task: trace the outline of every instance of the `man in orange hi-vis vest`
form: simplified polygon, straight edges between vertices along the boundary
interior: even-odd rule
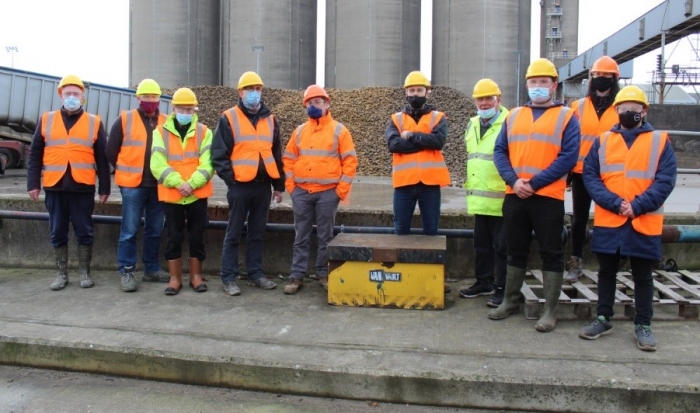
[[[579,336],[584,339],[593,340],[612,332],[612,319],[616,288],[616,276],[621,258],[629,256],[634,282],[635,315],[634,322],[638,349],[654,352],[658,346],[650,327],[653,310],[654,291],[652,273],[653,264],[662,260],[661,237],[663,226],[663,205],[675,186],[677,166],[675,154],[666,132],[656,131],[645,121],[648,105],[646,94],[636,86],[626,86],[619,91],[613,104],[619,119],[619,123],[596,139],[584,163],[583,178],[586,188],[596,204],[591,250],[597,254],[599,264],[597,318],[594,322],[580,331]]]
[[[332,240],[336,212],[340,201],[346,199],[351,189],[358,162],[353,141],[350,132],[344,125],[333,119],[330,110],[330,97],[323,88],[317,85],[310,85],[304,92],[303,101],[309,120],[296,128],[289,140],[283,156],[286,190],[290,193],[293,205],[295,236],[290,280],[284,289],[284,294],[295,294],[303,285],[303,278],[308,266],[311,234],[315,216],[318,242],[316,261],[316,271],[323,289],[328,289],[328,270],[327,245]]]
[[[257,73],[248,71],[242,74],[238,83],[238,104],[225,111],[220,118],[215,132],[212,147],[212,162],[217,174],[227,184],[227,199],[229,208],[228,221],[223,245],[220,274],[224,293],[234,296],[240,295],[241,291],[235,280],[239,275],[239,248],[243,226],[247,221],[246,262],[248,282],[259,288],[267,290],[276,288],[276,284],[263,275],[263,261],[264,240],[269,209],[273,198],[276,203],[281,202],[284,185],[282,157],[282,146],[279,134],[279,122],[262,100],[263,82]]]
[[[167,116],[159,112],[161,92],[160,86],[152,79],[143,79],[136,88],[136,97],[139,103],[138,108],[122,112],[111,127],[106,152],[108,159],[115,169],[115,182],[119,187],[122,198],[122,219],[117,254],[117,262],[121,280],[121,289],[125,292],[132,292],[138,290],[134,273],[137,260],[137,244],[136,239],[143,216],[144,220],[143,247],[142,259],[144,267],[142,281],[147,282],[167,282],[170,278],[168,273],[161,269],[158,255],[164,222],[164,214],[163,203],[158,200],[157,182],[150,169],[150,162],[153,130],[164,124]]]
[[[150,167],[154,176],[158,181],[158,199],[164,202],[167,236],[167,243],[165,255],[169,265],[170,281],[165,290],[165,295],[177,295],[182,287],[182,247],[185,229],[188,233],[189,255],[190,287],[196,292],[206,292],[207,288],[202,276],[202,263],[206,257],[206,253],[203,235],[208,222],[208,198],[213,195],[211,153],[212,131],[205,125],[198,122],[198,117],[195,112],[198,102],[195,93],[190,88],[179,88],[172,96],[173,112],[162,126],[153,131],[153,142]]]
[[[450,177],[442,152],[448,134],[448,123],[445,115],[426,102],[431,91],[429,79],[420,71],[413,71],[405,77],[404,87],[407,103],[403,111],[393,114],[385,132],[385,140],[389,151],[392,155],[392,168],[394,227],[396,235],[409,234],[416,203],[419,207],[424,235],[438,235],[441,198],[441,188],[450,184]]]
[[[45,192],[45,203],[49,216],[49,225],[57,272],[57,276],[50,286],[51,290],[62,290],[68,283],[67,265],[68,255],[69,227],[71,223],[78,243],[78,272],[82,289],[92,287],[94,283],[90,276],[90,266],[92,258],[94,237],[92,216],[95,202],[95,184],[99,177],[98,193],[100,203],[105,203],[110,195],[110,175],[109,164],[105,155],[106,134],[99,116],[88,113],[83,109],[84,85],[81,79],[74,75],[67,75],[58,84],[58,93],[63,103],[59,110],[44,113],[37,126],[30,148],[27,171],[27,189],[31,200],[38,201],[42,186]]]
[[[579,153],[580,131],[579,124],[573,110],[553,99],[558,83],[558,74],[553,62],[543,58],[536,60],[529,65],[526,76],[530,101],[525,105],[511,110],[498,137],[494,151],[494,162],[507,187],[503,208],[504,222],[507,229],[507,244],[508,256],[506,282],[503,301],[500,306],[489,313],[489,319],[499,320],[519,311],[522,300],[520,292],[525,277],[530,244],[533,230],[537,238],[542,262],[545,310],[534,326],[538,332],[548,332],[555,329],[557,320],[556,315],[564,271],[564,258],[561,235],[564,228],[564,198],[566,187],[566,176],[575,165]]]
[[[590,70],[588,96],[572,102],[571,106],[579,120],[581,131],[581,141],[578,161],[570,175],[571,180],[573,211],[571,230],[571,257],[568,263],[569,268],[564,278],[569,283],[575,282],[582,274],[583,245],[587,237],[587,228],[591,203],[591,198],[586,189],[582,179],[583,167],[583,162],[595,140],[601,132],[608,131],[618,122],[618,116],[612,104],[618,90],[619,68],[615,60],[607,56],[603,56],[595,61]]]

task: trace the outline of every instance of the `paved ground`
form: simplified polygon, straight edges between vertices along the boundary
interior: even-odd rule
[[[591,411],[697,411],[700,401],[699,321],[657,322],[652,325],[661,345],[656,353],[646,353],[636,349],[632,322],[621,319],[614,321],[614,333],[597,341],[580,340],[576,334],[586,321],[563,321],[553,333],[544,334],[534,331],[534,322],[520,314],[499,322],[488,320],[484,297],[468,300],[456,298],[456,291],[470,282],[453,283],[445,311],[425,311],[327,306],[323,289],[309,280],[299,294],[285,297],[280,288],[265,292],[244,284],[242,297],[224,296],[217,278],[210,280],[210,291],[200,295],[186,288],[176,297],[165,297],[163,284],[140,284],[138,293],[121,293],[118,278],[111,272],[95,272],[96,287],[88,290],[80,289],[74,277],[66,289],[57,293],[49,290],[52,271],[25,269],[1,269],[0,274],[0,363],[93,372],[183,383],[325,397],[472,408]],[[561,313],[572,313],[572,307],[561,307]]]

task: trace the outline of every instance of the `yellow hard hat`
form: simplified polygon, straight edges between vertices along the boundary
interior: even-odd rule
[[[67,75],[61,79],[57,88],[58,94],[61,95],[63,87],[69,85],[73,85],[77,86],[84,91],[85,87],[82,81],[78,76],[74,75]]]
[[[138,86],[136,92],[136,96],[147,95],[162,95],[161,88],[155,80],[147,78],[141,81]]]
[[[197,105],[198,103],[195,93],[191,89],[187,88],[180,88],[176,90],[172,97],[172,105]]]
[[[263,82],[260,76],[256,73],[252,71],[248,71],[243,73],[239,79],[237,88],[242,89],[249,86],[253,86],[257,85],[264,86]]]
[[[645,92],[637,86],[630,85],[622,88],[617,94],[614,99],[613,106],[616,107],[620,104],[626,102],[634,102],[642,104],[646,109],[649,105],[649,103]]]
[[[485,78],[480,80],[475,84],[472,97],[475,99],[484,97],[495,96],[500,96],[501,92],[496,82],[487,78]]]
[[[554,64],[549,60],[545,58],[539,58],[532,62],[528,67],[526,75],[526,79],[534,77],[544,76],[551,77],[557,79],[558,77],[558,73]]]
[[[429,79],[420,71],[412,71],[406,76],[404,84],[404,89],[412,86],[423,86],[427,88],[431,86]]]

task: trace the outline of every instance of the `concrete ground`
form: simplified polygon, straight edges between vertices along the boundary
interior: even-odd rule
[[[650,354],[636,349],[632,322],[621,317],[614,322],[614,333],[592,342],[577,338],[578,330],[590,321],[561,321],[555,331],[547,334],[534,331],[534,321],[525,319],[522,313],[499,322],[487,319],[486,298],[459,299],[456,292],[471,281],[454,282],[445,311],[426,311],[328,306],[323,289],[309,278],[300,293],[289,297],[281,292],[283,279],[276,290],[262,291],[242,283],[243,295],[234,298],[223,294],[218,277],[209,281],[210,290],[200,295],[185,287],[177,297],[164,296],[164,284],[140,284],[138,293],[121,293],[115,272],[93,272],[96,286],[87,290],[79,288],[74,272],[65,291],[49,291],[52,270],[0,269],[0,363],[97,373],[191,384],[313,396],[438,406],[547,411],[643,411],[688,412],[700,409],[700,354],[697,350],[700,327],[697,320],[653,323],[653,330],[659,341],[659,350]],[[572,307],[560,306],[561,314],[571,314]]]

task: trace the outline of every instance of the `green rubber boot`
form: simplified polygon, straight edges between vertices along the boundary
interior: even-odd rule
[[[525,277],[526,269],[509,266],[508,265],[507,270],[503,301],[498,307],[490,311],[488,315],[489,319],[496,320],[502,320],[518,312],[523,301],[520,290],[521,290]]]
[[[563,273],[545,271],[543,274],[545,305],[545,309],[544,313],[535,325],[535,329],[540,332],[549,332],[555,329],[557,322],[557,318],[556,314],[558,306],[558,302],[561,291],[563,277]]]
[[[60,290],[64,288],[68,283],[67,267],[68,255],[68,248],[67,244],[62,246],[54,249],[55,260],[56,266],[56,277],[50,286],[51,290]]]

